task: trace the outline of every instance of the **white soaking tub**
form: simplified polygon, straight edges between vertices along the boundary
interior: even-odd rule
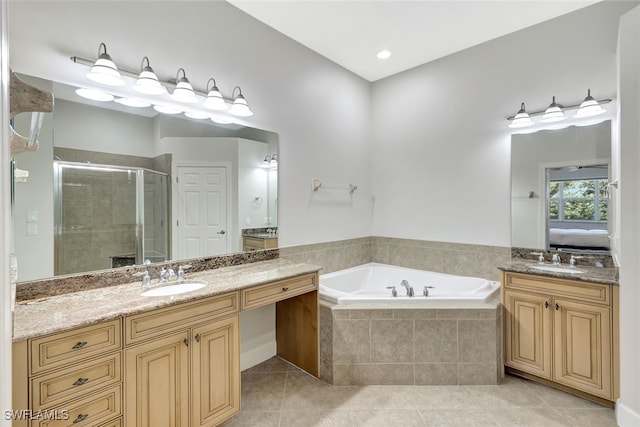
[[[408,302],[417,303],[424,303],[427,308],[430,301],[453,302],[487,302],[499,295],[500,283],[481,278],[469,277],[419,270],[377,263],[369,263],[358,266],[326,274],[320,275],[320,299],[336,304],[371,303],[386,303],[400,307]],[[414,297],[406,297],[407,290],[401,283],[405,279],[414,291]],[[393,297],[391,286],[395,286],[397,296]],[[426,285],[428,292],[428,296],[422,296]]]

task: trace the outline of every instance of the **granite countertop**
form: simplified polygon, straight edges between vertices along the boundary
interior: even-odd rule
[[[263,233],[243,233],[242,236],[245,237],[251,237],[261,239],[277,238],[278,236],[273,234]]]
[[[26,301],[16,304],[14,311],[14,325],[13,342],[41,336],[116,318],[123,315],[128,315],[211,296],[301,275],[319,271],[321,267],[309,264],[296,263],[278,258],[276,259],[202,271],[187,275],[186,281],[204,281],[206,286],[195,291],[171,296],[147,297],[139,295],[148,288],[143,289],[140,280],[131,283],[71,293]],[[153,279],[151,285],[157,285],[157,279]],[[165,285],[177,284],[173,281]]]
[[[575,270],[581,270],[585,273],[565,273],[541,270],[530,267],[540,265],[535,261],[530,261],[514,260],[509,264],[503,265],[498,269],[509,272],[529,274],[541,276],[575,280],[580,281],[595,283],[619,285],[618,272],[618,268],[597,267],[582,265],[577,265]],[[564,268],[570,268],[564,264],[560,266]],[[547,263],[544,265],[552,266],[552,264]]]

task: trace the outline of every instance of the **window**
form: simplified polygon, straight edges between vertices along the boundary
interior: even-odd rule
[[[548,214],[550,220],[569,221],[573,220],[580,221],[607,221],[608,201],[606,193],[608,183],[608,179],[578,179],[574,180],[566,180],[550,181],[548,190],[549,194],[549,209]]]

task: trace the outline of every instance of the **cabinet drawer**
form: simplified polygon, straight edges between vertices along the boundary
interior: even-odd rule
[[[111,421],[100,425],[99,427],[122,427],[122,418],[117,418],[119,419],[113,420]]]
[[[317,274],[309,274],[302,276],[271,283],[242,290],[242,310],[252,309],[302,294],[315,290],[317,286],[316,282]]]
[[[105,357],[65,369],[56,371],[42,376],[31,379],[31,389],[32,409],[36,410],[57,405],[64,401],[69,401],[95,391],[120,382],[122,377],[121,362],[121,351]]]
[[[120,386],[117,386],[96,394],[89,395],[84,398],[62,406],[58,409],[58,414],[63,413],[60,411],[66,411],[69,417],[58,417],[61,418],[68,418],[64,420],[60,419],[50,420],[43,419],[33,423],[32,425],[42,427],[67,427],[71,425],[79,427],[92,427],[101,425],[111,419],[121,416],[122,412],[122,394]]]
[[[238,291],[178,305],[125,317],[125,345],[136,343],[144,340],[188,327],[208,318],[222,316],[237,313],[239,309],[238,298]]]
[[[67,332],[36,339],[30,341],[31,354],[30,359],[30,368],[32,375],[51,369],[71,364],[77,361],[82,360],[121,348],[121,326],[120,319],[80,328]]]
[[[599,303],[609,305],[611,301],[610,289],[609,285],[555,278],[548,278],[534,275],[506,273],[505,287],[510,289],[541,293],[547,295],[556,297],[571,298],[586,302]]]

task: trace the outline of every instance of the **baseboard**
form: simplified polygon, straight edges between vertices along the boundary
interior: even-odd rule
[[[240,370],[243,371],[261,363],[269,359],[277,354],[276,340],[267,343],[262,345],[247,352],[241,353],[240,358]]]
[[[617,424],[621,427],[633,427],[640,426],[640,414],[627,406],[621,403],[619,399],[618,399],[615,410],[616,420]]]

